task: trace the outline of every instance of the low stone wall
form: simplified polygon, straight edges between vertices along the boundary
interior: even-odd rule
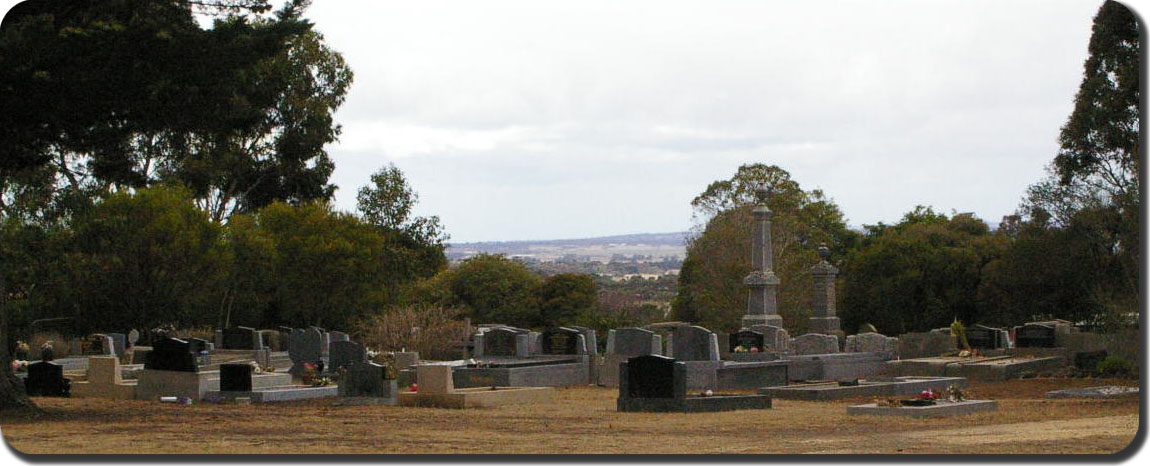
[[[729,362],[716,370],[716,377],[718,390],[756,390],[763,387],[783,386],[789,382],[787,363],[779,361],[780,362],[757,362],[737,363]]]

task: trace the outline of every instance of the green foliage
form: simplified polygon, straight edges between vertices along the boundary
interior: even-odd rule
[[[213,323],[229,259],[219,240],[223,229],[209,220],[205,213],[193,207],[187,190],[169,185],[139,190],[135,195],[122,192],[112,194],[75,220],[74,252],[69,258],[71,275],[68,279],[77,289],[76,323],[85,329],[149,327],[171,323],[180,328]]]
[[[1060,134],[1061,149],[1054,163],[1063,185],[1077,179],[1118,199],[1120,203],[1137,202],[1139,194],[1137,175],[1139,171],[1140,35],[1138,20],[1128,8],[1115,1],[1108,1],[1103,4],[1095,18],[1089,46],[1089,56],[1084,65],[1084,76],[1075,100],[1075,108]]]
[[[947,326],[954,318],[966,322],[983,322],[995,315],[993,310],[978,306],[976,298],[983,268],[1001,255],[1009,240],[1003,236],[990,234],[987,224],[969,214],[958,214],[942,223],[937,214],[908,215],[898,225],[873,230],[846,259],[842,268],[842,306],[839,311],[845,330],[851,330],[864,323],[870,323],[893,334],[926,330]],[[924,213],[931,211],[919,208],[915,212]]]
[[[541,326],[546,327],[555,327],[573,324],[581,315],[590,314],[597,304],[596,286],[590,275],[582,274],[557,274],[545,279],[538,289],[541,317]]]
[[[822,242],[841,254],[855,239],[855,234],[849,231],[837,206],[818,190],[803,191],[786,171],[776,166],[742,165],[731,179],[714,182],[692,202],[697,220],[707,219],[705,229],[689,238],[686,257],[679,275],[678,294],[673,302],[672,313],[676,320],[693,322],[716,331],[736,331],[746,307],[747,289],[740,283],[751,270],[751,244],[753,193],[756,183],[764,182],[773,190],[767,204],[774,213],[772,220],[772,238],[774,258],[774,271],[781,279],[778,298],[779,308],[788,329],[799,332],[806,327],[810,306],[811,280],[808,269],[819,261],[816,248]]]
[[[446,307],[459,307],[476,323],[500,323],[521,327],[539,327],[542,323],[537,290],[543,281],[523,265],[502,255],[481,254],[464,260],[456,267],[443,271],[431,279],[418,285],[415,294],[418,301]]]
[[[371,175],[371,184],[360,188],[357,197],[357,208],[364,222],[376,227],[386,237],[388,254],[391,259],[388,263],[394,276],[427,278],[446,268],[445,243],[448,238],[437,216],[423,217],[412,216],[412,211],[418,200],[418,196],[408,183],[402,172],[393,163]],[[388,284],[397,287],[397,282]]]
[[[389,302],[391,290],[385,290],[387,258],[384,240],[372,226],[364,224],[351,214],[334,211],[326,204],[309,204],[293,206],[282,203],[274,203],[260,210],[254,217],[255,228],[260,231],[243,233],[245,241],[234,245],[236,258],[243,257],[255,263],[255,267],[237,267],[237,273],[245,273],[249,270],[273,271],[272,279],[255,281],[256,289],[238,289],[236,293],[250,295],[260,292],[259,283],[270,283],[270,289],[265,289],[267,302],[260,320],[253,322],[232,319],[231,325],[244,325],[262,323],[298,326],[316,325],[337,328],[345,327],[355,317],[380,308]]]
[[[952,335],[956,336],[959,344],[962,349],[969,351],[971,348],[966,337],[965,328],[961,322],[955,319],[950,326]]]
[[[1135,365],[1124,358],[1112,355],[1107,357],[1097,365],[1097,373],[1103,377],[1133,377],[1135,374]]]

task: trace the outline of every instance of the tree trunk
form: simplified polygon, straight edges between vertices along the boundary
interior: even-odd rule
[[[2,262],[0,262],[0,411],[20,409],[38,409],[26,394],[23,381],[16,377],[11,368],[11,355],[9,354],[8,317],[10,311],[7,307],[7,293],[5,279],[3,272]]]

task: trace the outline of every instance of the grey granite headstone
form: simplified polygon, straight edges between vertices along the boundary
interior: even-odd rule
[[[897,356],[898,346],[898,339],[894,337],[889,337],[876,333],[861,333],[863,334],[852,335],[847,337],[846,346],[846,352],[881,353],[885,359],[892,359]]]
[[[586,353],[592,355],[598,354],[597,341],[597,335],[595,330],[587,327],[577,326],[567,326],[567,327],[578,331],[583,335],[586,346]]]
[[[483,349],[482,354],[489,357],[494,356],[513,357],[519,355],[518,342],[518,338],[521,334],[524,338],[525,347],[527,343],[527,334],[518,330],[509,328],[493,328],[482,334],[482,339]]]
[[[790,346],[793,355],[803,355],[826,354],[839,353],[838,342],[838,338],[834,335],[809,333],[791,339]]]
[[[106,333],[106,335],[112,339],[114,350],[114,354],[117,356],[122,356],[126,354],[126,350],[128,346],[127,338],[125,334],[119,333]]]
[[[330,342],[334,343],[338,341],[343,342],[350,341],[349,335],[346,333],[338,331],[329,331],[330,338]]]
[[[768,325],[756,325],[751,327],[751,330],[762,333],[764,337],[764,343],[768,349],[778,352],[785,352],[790,350],[789,344],[791,338],[788,331],[780,327]]]
[[[383,397],[388,396],[386,373],[386,366],[368,362],[359,362],[348,366],[345,374],[339,385],[339,393],[341,397]],[[333,351],[337,350],[333,346]]]
[[[545,330],[540,338],[539,343],[540,354],[557,355],[578,355],[586,353],[585,345],[585,341],[579,331],[571,328],[562,327]]]
[[[263,345],[261,335],[254,328],[239,326],[234,328],[224,329],[221,333],[221,349],[234,350],[255,350],[262,349]]]
[[[672,355],[676,361],[719,361],[717,335],[704,328],[697,326],[682,326],[676,328],[672,334]]]
[[[610,330],[608,336],[608,344],[607,353],[624,356],[661,355],[661,337],[652,331],[640,328],[623,328]]]

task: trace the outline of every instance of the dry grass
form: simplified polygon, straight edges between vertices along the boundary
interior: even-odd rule
[[[973,394],[1001,401],[999,412],[940,419],[899,419],[845,415],[845,406],[861,401],[811,402],[776,400],[772,410],[690,414],[618,413],[614,408],[617,390],[601,388],[561,388],[555,404],[463,410],[377,406],[334,406],[332,400],[266,405],[235,406],[207,405],[178,406],[151,402],[78,399],[37,399],[47,413],[40,416],[0,416],[4,438],[16,449],[28,453],[664,453],[716,454],[721,453],[1112,453],[1123,449],[1133,440],[1139,425],[1137,398],[1121,400],[1047,400],[1042,397],[1046,390],[1109,384],[1132,384],[1129,380],[1034,379],[972,385]]]

